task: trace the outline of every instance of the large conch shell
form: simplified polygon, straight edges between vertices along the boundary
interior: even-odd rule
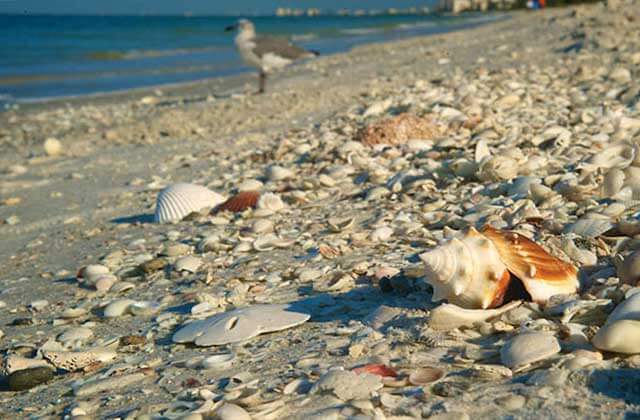
[[[499,307],[503,302],[505,296],[515,277],[520,280],[533,301],[541,303],[546,302],[552,295],[576,293],[578,286],[577,271],[575,267],[552,256],[540,246],[516,232],[498,230],[487,225],[481,233],[472,227],[462,237],[454,238],[439,247],[420,256],[426,267],[426,280],[434,288],[433,301],[447,300],[451,303],[467,309],[483,309]]]

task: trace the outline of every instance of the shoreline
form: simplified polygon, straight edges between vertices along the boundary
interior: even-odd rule
[[[153,95],[153,91],[170,90],[174,92],[183,86],[187,89],[194,84],[212,84],[221,85],[222,95],[229,91],[231,87],[236,86],[234,79],[246,77],[253,72],[252,68],[247,70],[243,63],[244,69],[238,68],[221,71],[221,75],[191,80],[153,84],[152,85],[84,93],[70,95],[21,98],[15,98],[8,95],[4,98],[0,97],[0,112],[5,112],[10,109],[29,108],[40,105],[57,104],[72,101],[76,103],[84,98],[88,100],[95,99],[99,100],[105,97],[126,95],[129,91],[133,96],[143,92],[146,96]],[[436,32],[430,33],[418,33],[427,29],[419,30],[421,22],[411,23],[411,31],[419,31],[412,35],[403,34],[407,29],[395,28],[387,39],[380,39],[380,27],[369,28],[372,32],[367,40],[356,42],[355,47],[365,45],[393,42],[400,40],[462,31],[508,19],[508,15],[503,12],[482,13],[470,13],[467,19],[474,19],[474,21],[454,24],[453,30],[445,25],[437,28]],[[337,40],[336,42],[345,44],[346,48],[332,46],[324,56],[329,56],[339,53],[347,53],[352,47],[353,40]],[[35,80],[51,81],[47,75],[37,76],[26,76]],[[59,74],[60,80],[67,80],[67,76]],[[226,79],[229,79],[230,88],[226,88]],[[16,74],[15,78],[21,78]],[[234,49],[233,54],[237,55]],[[174,75],[179,76],[180,72]]]
[[[640,98],[634,84],[640,63],[637,0],[617,9],[598,4],[530,12],[509,12],[510,19],[456,32],[366,45],[291,67],[274,77],[265,95],[254,95],[255,78],[240,76],[228,96],[215,96],[224,83],[210,80],[164,90],[160,97],[151,90],[10,110],[0,114],[0,391],[0,413],[6,417],[210,419],[221,405],[256,419],[368,418],[379,419],[612,418],[640,414],[638,387],[639,355],[596,348],[592,338],[603,326],[611,311],[632,294],[632,286],[619,279],[612,259],[636,250],[638,221],[634,190],[602,180],[623,171],[623,182],[634,182],[635,145],[640,141]],[[556,257],[580,269],[581,290],[542,302],[515,302],[507,313],[447,330],[435,329],[433,293],[419,256],[458,232],[488,224],[527,236]],[[173,335],[189,322],[248,306],[290,304],[311,319],[287,318],[288,328],[210,347],[184,343]],[[259,191],[262,203],[240,213],[201,211],[173,224],[153,223],[156,200],[163,187],[184,182],[195,183],[229,199],[240,190]],[[397,144],[372,146],[362,140],[364,129],[401,114],[412,114],[430,128]],[[40,365],[28,391],[9,390],[15,361]],[[41,352],[72,357],[95,348],[104,351],[84,365],[67,364],[53,372]],[[545,338],[531,343],[533,350],[502,354],[508,343],[532,332]],[[576,222],[592,214],[616,227],[594,235]],[[96,263],[110,274],[97,285],[82,268]],[[228,329],[260,324],[263,319],[241,316]],[[620,149],[612,169],[600,153]],[[382,380],[380,368],[397,376]],[[351,373],[364,365],[367,375]]]

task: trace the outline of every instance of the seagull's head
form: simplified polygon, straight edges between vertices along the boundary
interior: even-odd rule
[[[240,19],[233,25],[229,26],[224,30],[227,31],[233,31],[237,29],[239,32],[244,33],[253,33],[255,32],[255,28],[253,23],[247,19]]]

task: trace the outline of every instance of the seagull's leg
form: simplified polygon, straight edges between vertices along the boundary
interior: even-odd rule
[[[261,70],[259,74],[259,89],[258,93],[261,94],[265,92],[266,77],[267,77],[266,73],[265,72]]]

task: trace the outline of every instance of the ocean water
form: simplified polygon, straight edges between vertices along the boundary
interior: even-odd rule
[[[224,32],[224,28],[238,19],[233,17],[133,16],[42,16],[0,15],[0,95],[0,103],[41,101],[53,98],[84,95],[197,80],[236,74],[251,70],[242,63],[233,46],[233,34]],[[438,33],[465,28],[504,18],[502,14],[472,14],[459,17],[449,16],[384,16],[350,17],[333,16],[311,17],[257,17],[253,19],[259,32],[287,36],[300,45],[328,54],[344,51],[356,45],[406,37]]]

